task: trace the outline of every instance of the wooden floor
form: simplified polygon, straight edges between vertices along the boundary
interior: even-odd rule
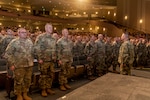
[[[70,93],[75,90],[75,92],[77,88],[78,89],[80,87],[85,86],[85,85],[90,83],[91,81],[86,78],[82,76],[81,77],[74,79],[70,80],[69,83],[71,85],[72,89],[70,90],[64,91],[66,92],[62,91],[59,90],[57,85],[53,87],[53,91],[54,89],[56,93],[55,95],[48,95],[48,97],[41,97],[40,92],[41,91],[35,91],[34,93],[30,94],[29,94],[33,99],[34,100],[55,100],[61,97],[63,97],[67,94]],[[132,70],[132,77],[137,77],[144,78],[150,80],[150,68],[145,68],[141,70],[141,69]],[[3,89],[1,90],[0,91],[0,100],[10,100],[6,97],[7,95],[7,94],[5,90]],[[116,69],[119,71],[119,68]],[[148,100],[146,99],[141,99],[144,100]],[[13,97],[13,92],[12,95]],[[14,100],[16,99],[11,99]],[[118,73],[117,75],[119,75]],[[150,100],[150,98],[148,99]],[[97,100],[96,98],[95,100]],[[121,98],[120,100],[122,100]]]

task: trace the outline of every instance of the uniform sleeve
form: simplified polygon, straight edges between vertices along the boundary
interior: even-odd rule
[[[58,40],[56,46],[57,52],[57,56],[58,58],[56,59],[61,60],[62,56],[62,46],[61,41]]]
[[[14,58],[14,50],[15,52],[14,42],[10,42],[7,47],[5,51],[4,58],[6,58],[8,62],[10,65],[14,65],[14,61],[15,63]]]
[[[41,46],[42,45],[41,40],[42,40],[40,36],[38,36],[35,41],[34,47],[34,51],[35,55],[39,58],[37,59],[42,59]]]

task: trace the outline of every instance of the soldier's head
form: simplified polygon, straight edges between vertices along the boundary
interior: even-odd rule
[[[121,37],[121,40],[124,41],[128,40],[129,38],[128,34],[127,33],[123,33]]]
[[[82,37],[81,36],[77,36],[76,39],[77,41],[81,42],[82,41]]]
[[[91,35],[90,41],[94,42],[96,38],[94,35]]]
[[[45,29],[46,33],[51,34],[53,31],[53,27],[51,23],[47,23],[45,26]]]
[[[62,36],[68,38],[68,33],[69,35],[68,28],[67,30],[66,28],[62,30]]]
[[[14,33],[11,29],[7,29],[7,35],[14,35]]]
[[[18,31],[18,36],[23,39],[26,39],[28,35],[28,34],[25,28],[19,28]]]
[[[103,35],[102,34],[98,34],[98,39],[103,40]]]

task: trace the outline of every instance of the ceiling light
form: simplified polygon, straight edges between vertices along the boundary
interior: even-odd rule
[[[58,14],[59,13],[55,13],[56,17]]]
[[[110,13],[110,11],[108,11],[108,16]]]
[[[96,28],[98,31],[99,27],[99,26],[97,26]]]
[[[32,10],[28,10],[29,14],[31,11]]]
[[[18,27],[21,27],[21,25],[18,25]]]
[[[92,28],[89,29],[92,30]]]
[[[114,13],[114,16],[116,16],[116,13]]]
[[[38,25],[36,28],[37,29],[39,29]]]
[[[19,8],[17,8],[17,11],[19,11]]]
[[[83,12],[83,14],[86,14],[86,12]]]
[[[14,1],[11,2],[14,3]]]
[[[127,20],[128,18],[128,16],[125,16],[124,19]]]
[[[1,26],[3,24],[1,23],[0,23]]]
[[[81,28],[81,30],[84,30],[84,28]]]
[[[142,24],[143,22],[142,18],[141,20],[140,18],[139,23]]]
[[[78,14],[74,13],[75,16]]]
[[[69,14],[66,14],[66,16],[69,16]]]
[[[51,1],[48,2],[51,3]]]
[[[103,30],[104,31],[107,29],[104,27]]]
[[[54,31],[55,30],[58,28],[54,27]]]
[[[98,14],[98,12],[95,12],[95,14]]]

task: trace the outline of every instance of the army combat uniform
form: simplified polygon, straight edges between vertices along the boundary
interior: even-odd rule
[[[0,42],[0,56],[3,56],[4,52],[7,47],[7,46],[11,41],[11,40],[15,39],[15,37],[11,35],[8,35],[4,36],[4,37]]]
[[[119,53],[118,61],[120,64],[120,74],[127,75],[131,75],[131,69],[134,59],[134,46],[130,43],[129,39],[128,41],[123,42],[120,48]]]
[[[4,57],[7,58],[9,65],[14,66],[15,66],[14,75],[14,92],[16,95],[24,93],[28,93],[27,92],[30,86],[31,82],[32,71],[33,61],[33,44],[31,40],[29,38],[25,39],[15,38],[17,39],[12,40],[7,47],[5,53]]]
[[[39,69],[41,73],[39,81],[40,88],[42,89],[42,96],[47,96],[46,89],[48,93],[53,94],[54,94],[54,90],[53,92],[49,89],[51,88],[54,76],[54,62],[56,59],[56,41],[52,36],[52,35],[44,33],[40,35],[39,35],[36,40],[35,43],[35,50],[38,60],[42,60],[44,62],[40,64],[39,67],[40,67]]]
[[[65,89],[70,87],[67,86],[68,81],[67,79],[70,73],[70,71],[71,65],[73,61],[72,50],[73,46],[71,40],[70,40],[66,38],[63,37],[61,38],[57,41],[57,51],[58,61],[61,61],[62,63],[60,66],[61,70],[59,74],[59,79],[60,89],[63,90],[67,90]]]

